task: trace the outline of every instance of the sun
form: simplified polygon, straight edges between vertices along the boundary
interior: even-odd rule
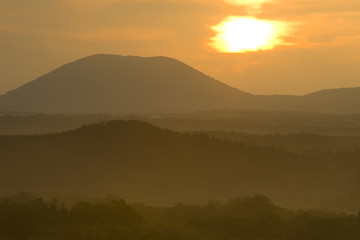
[[[287,33],[287,28],[284,22],[260,20],[252,17],[236,17],[232,16],[227,18],[223,22],[211,28],[218,34],[215,37],[211,38],[210,46],[221,52],[240,53],[272,49],[279,45],[289,44],[282,39]]]

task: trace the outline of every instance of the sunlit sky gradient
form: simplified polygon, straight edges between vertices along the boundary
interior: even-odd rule
[[[256,1],[254,5],[245,0],[68,0],[0,0],[0,94],[38,77],[63,64],[85,56],[100,53],[108,53],[128,55],[153,56],[163,55],[176,58],[215,78],[242,90],[257,94],[302,94],[321,89],[360,86],[360,1],[350,0],[296,0]],[[281,22],[291,24],[292,32],[286,35],[284,41],[292,44],[280,44],[272,49],[245,53],[221,53],[209,44],[216,35],[214,28],[230,16],[241,17],[251,17],[261,20]]]

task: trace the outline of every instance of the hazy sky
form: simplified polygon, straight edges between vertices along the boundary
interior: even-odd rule
[[[176,58],[215,78],[242,90],[257,94],[302,94],[321,89],[360,86],[360,1],[356,0],[170,0],[11,0],[0,0],[0,93],[4,93],[38,77],[68,62],[90,55],[100,53],[147,56],[167,56]],[[278,35],[279,44],[267,50],[236,53],[219,52],[211,43],[217,35],[213,28],[230,17],[249,17],[265,21],[275,21],[290,26],[286,33]]]

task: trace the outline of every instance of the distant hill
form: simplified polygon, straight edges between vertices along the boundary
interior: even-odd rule
[[[351,113],[360,113],[360,87],[356,88],[349,88],[333,89],[323,90],[305,95],[303,98],[305,103],[309,103],[308,108],[310,110],[314,110],[326,112]]]
[[[358,96],[360,93],[360,87],[356,88],[349,88],[331,89],[323,90],[315,92],[305,95],[305,98],[312,99],[322,100],[325,101],[325,100],[329,101],[334,100],[353,101],[359,100]]]
[[[63,66],[0,97],[0,112],[74,113],[147,113],[151,112],[172,113],[187,113],[202,110],[225,109],[242,109],[308,111],[331,113],[360,113],[360,88],[325,90],[303,96],[277,95],[254,95],[238,90],[212,78],[175,59],[164,57],[141,57],[99,54],[83,58]]]
[[[63,66],[0,97],[0,110],[13,111],[55,113],[127,113],[150,112],[188,112],[205,109],[236,107],[240,107],[241,99],[252,95],[231,87],[204,74],[177,60],[166,57],[142,57],[111,55],[101,54],[83,58]]]
[[[74,193],[94,195],[98,194],[115,193],[131,201],[139,201],[156,204],[170,204],[181,201],[190,202],[202,202],[212,199],[219,200],[239,196],[261,193],[271,196],[278,202],[295,207],[315,207],[320,201],[350,194],[358,194],[359,165],[358,160],[359,152],[334,153],[327,155],[318,154],[313,158],[288,152],[280,148],[258,146],[251,144],[226,141],[200,134],[183,134],[163,129],[138,121],[113,121],[106,123],[94,124],[64,133],[45,135],[11,136],[0,136],[0,193],[21,191]],[[360,207],[358,201],[354,206],[337,204],[346,209]]]
[[[269,110],[282,111],[295,111],[318,112],[326,113],[347,114],[360,114],[360,87],[358,88],[347,88],[323,90],[302,96],[280,95],[256,95],[242,107],[249,109]]]
[[[89,124],[102,121],[115,120],[132,120],[137,119],[159,127],[180,131],[218,131],[237,132],[257,134],[290,134],[303,133],[332,136],[360,136],[360,114],[333,114],[293,111],[275,111],[241,110],[237,111],[231,110],[218,110],[216,111],[203,111],[190,114],[167,114],[121,115],[73,114],[24,114],[8,113],[0,114],[0,135],[13,134],[39,134],[61,132],[77,128]]]

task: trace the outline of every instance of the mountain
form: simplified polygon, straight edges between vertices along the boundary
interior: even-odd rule
[[[332,113],[360,113],[360,88],[356,88],[325,90],[301,96],[281,95],[254,95],[238,90],[212,78],[177,60],[166,57],[143,57],[112,55],[99,54],[83,58],[63,66],[0,97],[0,112],[74,113],[177,113],[187,113],[202,110],[225,109],[249,109],[287,111],[306,111]]]
[[[240,106],[241,99],[246,98],[252,95],[231,87],[204,74],[177,60],[166,57],[142,57],[111,55],[101,54],[83,58],[63,66],[0,97],[0,109],[4,111],[12,111],[58,113],[127,113],[150,112],[188,112],[205,109],[236,107]]]
[[[360,87],[355,88],[351,88],[331,89],[323,90],[305,95],[303,98],[305,103],[309,103],[308,108],[311,110],[315,110],[319,111],[320,108],[324,112],[350,113],[360,113]]]
[[[181,201],[188,202],[203,202],[212,199],[218,200],[261,193],[270,196],[280,203],[297,207],[314,207],[322,200],[349,194],[358,194],[359,165],[358,160],[359,152],[340,154],[334,152],[328,155],[318,153],[314,158],[289,152],[280,148],[259,146],[252,144],[222,140],[202,134],[182,134],[152,126],[146,123],[132,120],[133,121],[114,121],[89,125],[70,131],[56,134],[36,135],[0,136],[0,194],[17,191],[74,193],[92,195],[112,193],[117,194],[130,201],[138,201],[156,204],[170,204]],[[344,208],[351,206],[343,205]]]
[[[283,111],[295,111],[318,112],[326,113],[347,114],[360,114],[360,87],[358,88],[352,88],[330,89],[323,90],[307,94],[303,96],[279,95],[256,95],[251,100],[246,103],[245,108],[262,110]]]
[[[360,93],[360,87],[356,87],[358,88],[349,88],[331,89],[323,90],[315,92],[305,95],[305,98],[314,99],[325,101],[341,101],[339,100],[346,101],[356,101],[360,99],[358,97]]]

